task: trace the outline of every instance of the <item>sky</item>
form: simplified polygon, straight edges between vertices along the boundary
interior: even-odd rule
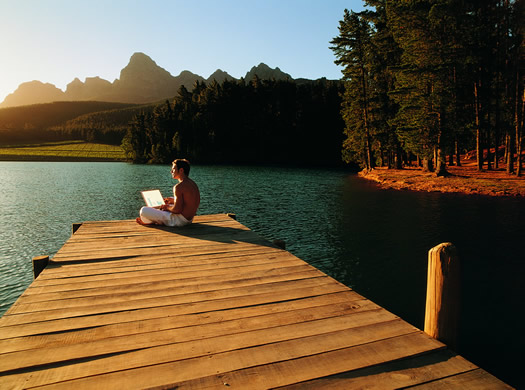
[[[341,79],[341,68],[333,63],[335,59],[329,42],[338,35],[338,27],[346,9],[357,11],[363,10],[363,1],[355,0],[118,0],[0,0],[0,103],[22,83],[34,80],[50,83],[65,91],[67,84],[77,78],[84,82],[87,77],[98,76],[111,82],[119,78],[121,69],[127,65],[134,52],[143,52],[174,76],[186,69],[207,79],[218,68],[236,78],[243,77],[253,67],[262,62],[273,68],[278,67],[293,78],[316,78]]]

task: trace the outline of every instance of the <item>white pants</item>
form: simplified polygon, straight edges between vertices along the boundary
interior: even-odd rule
[[[181,227],[192,223],[192,220],[187,220],[183,215],[179,214],[175,214],[168,211],[164,211],[154,208],[145,206],[141,208],[140,213],[140,217],[143,222],[148,224],[153,223],[164,225],[172,227]]]

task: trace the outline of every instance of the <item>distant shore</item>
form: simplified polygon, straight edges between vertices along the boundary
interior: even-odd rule
[[[60,142],[50,142],[39,144],[16,145],[0,147],[0,161],[46,161],[71,162],[80,161],[89,162],[112,161],[125,161],[125,156],[123,150],[118,146],[86,142],[82,141],[62,141]]]
[[[0,155],[0,161],[29,162],[126,162],[122,159],[107,158],[85,157],[68,157],[52,156],[20,155],[15,156],[11,155]]]
[[[461,166],[452,166],[446,167],[451,176],[443,177],[438,177],[432,172],[423,172],[421,168],[409,167],[400,170],[383,168],[378,168],[368,171],[364,170],[359,173],[359,177],[376,182],[383,188],[428,192],[458,193],[465,194],[474,194],[494,196],[525,197],[525,176],[508,175],[504,169],[478,171],[473,163],[467,163]]]

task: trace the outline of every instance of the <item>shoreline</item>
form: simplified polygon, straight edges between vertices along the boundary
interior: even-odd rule
[[[505,169],[477,171],[475,164],[467,163],[462,166],[446,166],[450,176],[444,177],[438,177],[432,172],[423,172],[422,168],[409,167],[399,170],[382,167],[368,171],[364,169],[358,173],[359,177],[378,183],[379,188],[425,192],[457,193],[469,195],[473,194],[480,195],[514,197],[525,197],[525,176],[507,175]]]
[[[73,162],[126,162],[126,160],[122,159],[107,158],[97,157],[85,157],[63,156],[65,157],[57,156],[52,156],[30,155],[0,155],[0,161],[7,162]]]

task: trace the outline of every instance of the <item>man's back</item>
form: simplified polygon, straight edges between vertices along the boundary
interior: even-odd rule
[[[191,220],[195,215],[200,204],[200,192],[198,187],[196,183],[192,180],[186,177],[186,178],[175,186],[176,203],[182,202],[182,208],[181,213],[186,219]]]

